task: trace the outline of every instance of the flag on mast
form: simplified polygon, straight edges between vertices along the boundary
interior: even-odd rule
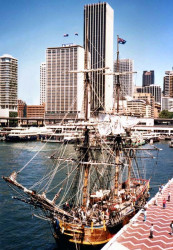
[[[121,44],[125,44],[126,42],[127,41],[121,38],[118,38],[118,43]]]

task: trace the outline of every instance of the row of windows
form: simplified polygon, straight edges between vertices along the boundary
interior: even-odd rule
[[[53,54],[61,54],[59,53],[64,54],[65,54],[77,52],[77,48],[66,48],[64,49],[51,50],[47,50],[47,54],[50,54],[48,55]]]

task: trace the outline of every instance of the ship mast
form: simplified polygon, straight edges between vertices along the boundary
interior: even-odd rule
[[[84,66],[86,71],[85,76],[85,84],[84,101],[85,119],[85,121],[88,121],[89,117],[89,110],[90,112],[89,103],[90,103],[89,96],[90,98],[89,91],[90,88],[89,83],[88,64],[88,17],[86,20],[86,27],[85,25],[86,30],[85,47],[85,64]],[[86,164],[88,165],[83,165],[84,169],[84,173],[83,192],[83,197],[82,204],[84,208],[85,209],[86,209],[88,196],[88,180],[89,174],[90,164]],[[85,127],[84,142],[84,143],[82,148],[84,157],[83,157],[82,161],[87,162],[89,161],[89,130],[87,126]]]
[[[118,195],[119,181],[118,183],[119,175],[119,164],[120,152],[119,147],[121,142],[121,138],[119,134],[115,139],[116,147],[115,145],[116,149],[115,147],[116,152],[115,165],[115,184],[114,189],[115,187],[114,193],[115,197],[118,197]],[[119,35],[117,35],[117,69],[116,71],[118,72],[117,77],[116,89],[117,103],[117,116],[119,113],[119,101],[120,87],[119,70],[119,41],[118,43],[119,39]]]
[[[115,182],[114,189],[115,187],[114,194],[117,198],[118,194],[119,183],[118,181],[119,177],[119,173],[120,159],[119,161],[120,155],[120,149],[122,141],[122,139],[120,135],[117,135],[115,139],[115,147],[114,149],[116,153],[115,162]],[[137,73],[135,72],[119,72],[120,69],[119,64],[119,35],[117,35],[117,55],[116,68],[116,72],[112,74],[116,75],[117,79],[116,86],[116,90],[117,108],[117,115],[119,115],[119,111],[120,93],[120,75],[123,75]],[[127,185],[129,189],[130,187],[130,176],[132,160],[129,156],[129,161],[128,178],[128,183]],[[115,105],[113,108],[113,112],[115,113]]]
[[[126,190],[130,190],[130,183],[131,175],[132,161],[132,153],[134,153],[132,149],[130,149],[129,152],[129,158],[128,171],[127,184],[126,188],[128,189]]]
[[[117,78],[116,89],[117,103],[117,115],[119,112],[119,104],[120,96],[119,98],[120,92],[120,81],[119,74],[118,74],[117,73]],[[119,35],[117,35],[117,72],[119,73],[119,39]]]

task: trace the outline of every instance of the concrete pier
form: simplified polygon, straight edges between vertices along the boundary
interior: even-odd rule
[[[173,250],[173,235],[171,235],[171,231],[170,224],[173,220],[173,179],[170,179],[167,184],[163,187],[162,192],[158,192],[146,205],[146,213],[147,211],[146,221],[144,221],[144,217],[143,210],[141,210],[132,218],[130,222],[121,229],[101,250],[121,250],[125,249],[138,250],[144,250],[148,249],[153,250],[162,250],[160,249],[169,250]],[[153,224],[154,231],[153,232],[153,238],[150,238],[150,232],[151,224]],[[163,200],[166,199],[166,206],[167,207],[163,208]],[[168,201],[168,193],[170,193],[170,201]]]

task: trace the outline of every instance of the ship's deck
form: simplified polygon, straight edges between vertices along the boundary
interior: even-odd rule
[[[166,249],[173,250],[173,235],[171,235],[171,231],[170,224],[173,220],[173,178],[164,186],[162,193],[158,192],[155,197],[150,200],[146,205],[147,217],[146,222],[144,222],[144,215],[142,211],[140,211],[131,219],[130,223],[125,226],[101,249],[103,250],[124,249],[139,250],[144,250],[148,249],[155,250]],[[163,199],[168,199],[168,191],[171,195],[170,201],[166,201],[166,207],[167,208],[163,209]],[[154,227],[153,238],[149,238],[151,225],[152,223]],[[157,198],[157,205],[155,205],[155,201]]]

